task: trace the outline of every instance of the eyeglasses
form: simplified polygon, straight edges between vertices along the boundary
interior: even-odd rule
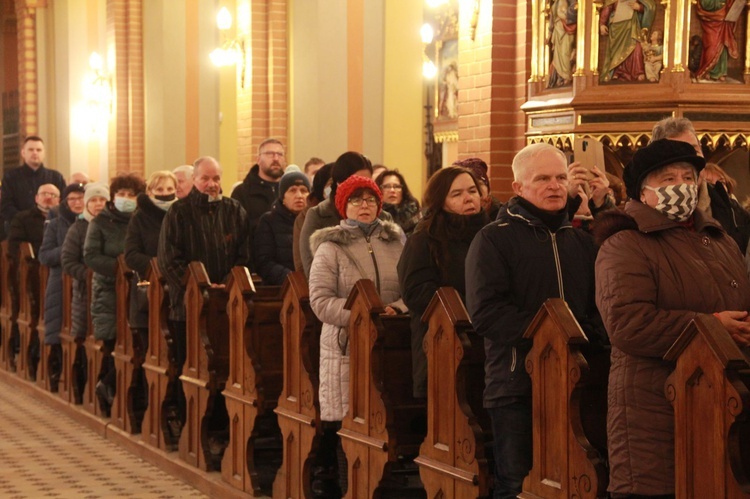
[[[66,199],[68,203],[77,202],[82,202],[84,201],[84,197],[82,196],[68,196]]]
[[[382,190],[394,190],[399,191],[403,189],[403,186],[400,184],[385,184],[381,186]]]
[[[263,155],[267,157],[278,157],[282,158],[285,156],[284,152],[269,151],[265,151],[260,154]]]
[[[50,192],[41,192],[37,194],[43,197],[56,198],[60,197],[59,196],[59,194]]]
[[[378,201],[376,197],[362,198],[355,197],[349,199],[347,202],[353,206],[358,207],[363,203],[366,205],[372,206],[374,207],[378,205]]]

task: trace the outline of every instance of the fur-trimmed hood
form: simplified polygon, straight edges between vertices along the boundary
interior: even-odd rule
[[[344,219],[338,226],[324,228],[317,231],[311,236],[310,245],[313,254],[317,251],[318,247],[324,242],[332,242],[339,245],[346,246],[351,244],[357,239],[364,237],[363,233],[358,226],[349,226]],[[380,226],[375,228],[372,235],[386,242],[403,239],[403,231],[396,223],[380,220]]]

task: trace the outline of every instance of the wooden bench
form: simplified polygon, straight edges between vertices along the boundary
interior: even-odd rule
[[[37,293],[34,299],[36,310],[37,319],[36,326],[36,331],[31,333],[35,338],[34,342],[37,344],[37,354],[39,358],[37,366],[37,371],[36,382],[38,386],[49,391],[53,391],[48,376],[50,347],[45,344],[46,325],[45,314],[46,291],[49,274],[49,268],[45,265],[37,263],[38,281],[38,288]],[[53,389],[57,390],[59,386]]]
[[[178,383],[175,366],[170,363],[166,338],[169,334],[167,323],[169,312],[169,299],[166,287],[166,280],[160,272],[156,258],[152,258],[149,271],[146,277],[149,283],[148,287],[149,307],[149,342],[144,358],[143,369],[147,380],[148,392],[148,400],[142,423],[142,433],[144,441],[149,445],[163,450],[172,451],[177,450],[179,440],[171,436],[167,427],[163,406],[167,393],[169,383]]]
[[[91,302],[92,292],[93,272],[89,268],[87,276],[87,289],[86,314],[88,321],[86,338],[84,342],[84,347],[86,363],[85,375],[86,379],[83,400],[83,406],[91,414],[101,417],[109,417],[110,413],[107,409],[101,405],[96,393],[96,387],[103,357],[102,346],[94,337],[94,329],[91,314]]]
[[[280,317],[283,330],[284,355],[283,370],[284,385],[275,410],[284,442],[283,461],[274,482],[273,497],[312,497],[311,482],[311,464],[314,460],[321,432],[318,396],[319,374],[319,348],[322,323],[317,319],[310,308],[308,284],[302,272],[289,273],[283,289],[283,303]]]
[[[228,308],[230,333],[230,348],[229,375],[223,392],[230,421],[230,444],[225,453],[222,464],[222,477],[235,488],[256,495],[272,495],[272,484],[281,461],[282,448],[281,435],[274,411],[283,383],[283,333],[279,319],[282,303],[280,286],[255,286],[247,267],[234,267],[228,280],[229,302]]]
[[[524,338],[533,339],[533,346],[526,357],[526,368],[531,378],[533,422],[533,466],[524,483],[522,498],[583,498],[606,497],[608,474],[602,454],[591,443],[591,435],[600,435],[606,428],[606,392],[608,367],[608,353],[604,350],[598,355],[589,355],[596,358],[595,365],[604,372],[593,371],[583,353],[588,344],[587,338],[564,301],[557,298],[547,300],[540,309],[524,334]]]
[[[17,268],[15,263],[8,253],[8,240],[0,242],[0,335],[0,368],[7,371],[15,371],[15,352],[12,344],[13,336],[17,334],[17,305],[18,301],[17,288]]]
[[[179,455],[182,460],[198,468],[209,471],[218,471],[229,439],[229,422],[224,399],[222,394],[229,372],[229,328],[227,311],[228,295],[225,288],[213,288],[202,263],[191,261],[186,274],[185,291],[187,356],[181,377],[185,394],[187,407],[186,422],[181,434],[179,445]]]
[[[115,272],[116,307],[116,340],[113,355],[117,376],[115,396],[111,410],[111,416],[114,424],[119,428],[129,433],[140,433],[141,420],[135,413],[133,405],[134,392],[134,372],[137,367],[134,352],[133,337],[130,327],[129,318],[131,282],[134,274],[125,262],[124,255],[120,254],[117,258]]]
[[[345,497],[357,498],[384,497],[426,497],[413,459],[417,456],[426,431],[426,406],[424,401],[415,399],[412,394],[410,321],[408,316],[383,316],[384,306],[371,280],[359,280],[352,291],[344,307],[352,312],[349,327],[350,363],[350,405],[339,432],[346,455],[348,470],[348,489]]]
[[[428,368],[427,387],[427,404],[428,424],[427,435],[420,449],[420,455],[415,461],[420,467],[420,474],[429,498],[442,497],[460,499],[489,497],[493,465],[488,458],[492,453],[491,427],[488,415],[482,404],[484,385],[484,363],[485,357],[483,339],[474,332],[468,314],[458,293],[454,288],[444,287],[438,290],[423,315],[422,320],[429,325],[424,342]]]
[[[61,280],[62,293],[61,295],[62,301],[60,338],[60,342],[62,354],[61,372],[58,391],[58,395],[65,401],[69,403],[75,403],[74,397],[73,382],[72,374],[77,345],[72,334],[72,313],[73,277],[62,271]]]
[[[665,386],[665,394],[675,408],[675,496],[682,498],[719,497],[731,499],[750,497],[750,358],[742,352],[718,320],[710,315],[699,315],[685,330],[666,354],[665,360],[677,363]]]
[[[39,354],[40,348],[39,337],[36,329],[39,317],[39,297],[40,285],[39,264],[30,242],[21,242],[19,248],[18,280],[19,284],[19,308],[17,321],[19,333],[19,352],[17,365],[19,374],[22,378],[36,382],[38,373],[42,378],[38,368],[40,361]]]

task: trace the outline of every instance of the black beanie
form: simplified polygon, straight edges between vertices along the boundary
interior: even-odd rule
[[[85,188],[84,184],[80,183],[75,183],[67,185],[62,194],[62,200],[66,199],[70,193],[77,192],[83,194],[85,193]]]
[[[365,169],[372,173],[373,169],[372,164],[368,158],[357,152],[349,151],[339,156],[334,164],[331,176],[333,180],[331,192],[331,197],[335,199],[335,194],[337,186],[344,182],[348,178],[355,173]]]
[[[287,190],[294,185],[304,185],[310,192],[310,183],[307,175],[300,171],[298,167],[292,165],[288,167],[279,182],[279,199],[283,200],[284,197]]]

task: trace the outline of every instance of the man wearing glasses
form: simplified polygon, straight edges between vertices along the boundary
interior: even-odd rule
[[[278,183],[283,174],[287,164],[286,162],[284,146],[278,139],[268,138],[259,145],[256,163],[250,170],[242,183],[233,190],[231,197],[238,200],[247,213],[249,222],[250,247],[253,248],[253,236],[260,216],[271,209],[272,204],[278,199]],[[251,256],[251,269],[254,270],[255,265]]]
[[[8,237],[8,244],[10,257],[17,258],[18,253],[21,242],[30,242],[36,256],[42,243],[46,219],[50,209],[59,205],[60,199],[60,191],[54,184],[45,184],[40,186],[35,197],[35,206],[29,209],[18,212],[11,221]]]

